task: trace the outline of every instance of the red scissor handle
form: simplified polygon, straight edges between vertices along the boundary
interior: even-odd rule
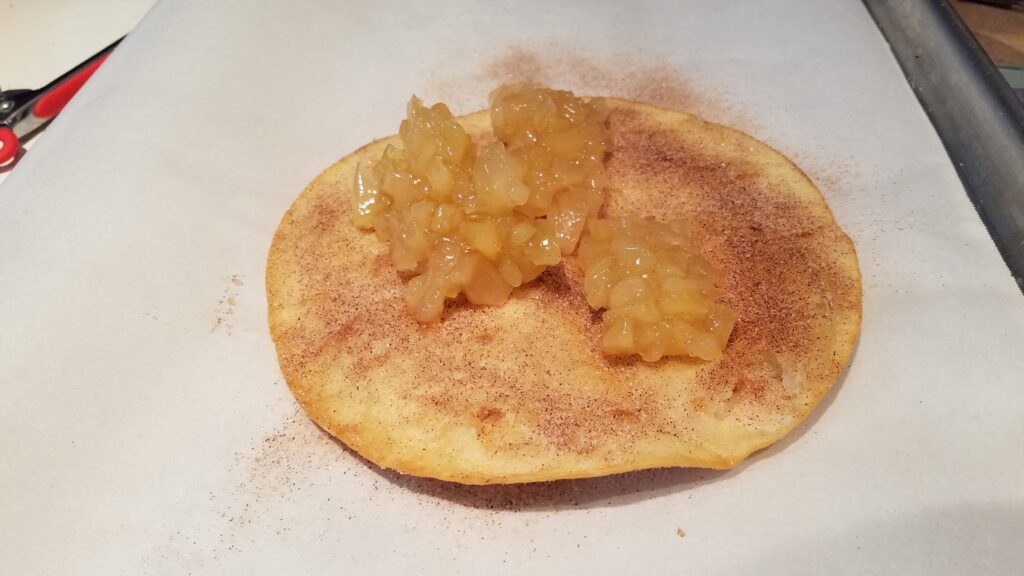
[[[91,76],[108,56],[108,52],[65,80],[38,99],[34,106],[32,111],[35,116],[41,119],[47,119],[57,115]]]
[[[118,40],[70,71],[41,89],[35,91],[27,90],[11,91],[11,98],[4,100],[7,105],[15,103],[15,109],[7,112],[0,127],[0,166],[17,157],[20,148],[19,135],[21,139],[30,138],[41,129],[62,110],[105,60],[114,47],[122,40]]]
[[[13,130],[5,127],[0,127],[0,165],[3,165],[15,157],[19,148],[19,141]]]

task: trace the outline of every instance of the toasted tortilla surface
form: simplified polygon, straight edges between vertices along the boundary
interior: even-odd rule
[[[274,237],[266,269],[270,328],[286,382],[311,420],[375,464],[404,473],[470,484],[513,483],[599,476],[647,468],[680,466],[725,469],[780,439],[808,415],[838,378],[849,360],[859,332],[861,316],[860,272],[854,248],[812,182],[786,157],[744,133],[679,112],[610,98],[609,126],[616,145],[606,164],[612,185],[602,215],[690,219],[701,252],[721,271],[725,300],[740,316],[722,359],[708,362],[672,357],[651,364],[636,357],[610,357],[599,351],[600,315],[588,307],[582,291],[582,268],[573,256],[515,292],[507,305],[480,308],[461,300],[449,301],[441,322],[421,326],[405,311],[404,280],[392,267],[386,245],[350,223],[350,204],[356,166],[377,161],[386,145],[398,143],[397,136],[377,141],[343,158],[315,179],[287,211]],[[489,116],[485,110],[458,119],[475,139],[490,139]]]

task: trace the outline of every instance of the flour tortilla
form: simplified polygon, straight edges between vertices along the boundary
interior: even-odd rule
[[[860,273],[853,244],[836,223],[821,194],[803,172],[781,154],[744,133],[679,112],[609,98],[609,126],[616,146],[606,165],[613,188],[607,197],[603,215],[690,219],[701,251],[720,270],[726,301],[740,316],[723,358],[710,362],[671,357],[655,363],[607,356],[599,351],[600,319],[584,302],[580,264],[571,256],[498,307],[477,307],[463,301],[449,302],[441,323],[419,325],[404,308],[404,280],[393,270],[386,247],[373,234],[355,229],[349,218],[355,167],[373,163],[397,137],[377,141],[342,159],[314,180],[286,213],[274,237],[266,269],[270,327],[287,384],[315,423],[377,465],[404,473],[470,484],[513,483],[598,476],[646,468],[680,466],[725,469],[781,438],[807,416],[838,378],[850,358],[862,320]],[[486,141],[491,129],[484,110],[458,119],[473,137]]]

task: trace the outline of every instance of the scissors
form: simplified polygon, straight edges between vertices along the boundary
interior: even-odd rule
[[[122,37],[50,83],[37,90],[20,89],[6,91],[0,90],[0,165],[4,165],[17,157],[21,149],[21,144],[32,138],[45,128],[71,99],[121,41]]]

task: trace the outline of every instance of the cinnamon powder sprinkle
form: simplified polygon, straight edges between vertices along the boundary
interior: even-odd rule
[[[691,219],[698,248],[722,274],[727,303],[740,315],[724,357],[713,364],[673,357],[648,366],[637,359],[607,357],[599,352],[600,321],[584,301],[580,266],[571,256],[516,293],[502,308],[477,308],[460,299],[448,306],[440,323],[420,326],[404,309],[402,277],[386,264],[386,249],[373,236],[354,230],[347,216],[351,183],[346,172],[328,173],[313,184],[283,220],[268,267],[268,289],[279,360],[289,385],[313,420],[373,461],[380,461],[374,447],[385,446],[387,465],[415,470],[420,455],[397,439],[413,428],[430,437],[447,438],[457,429],[470,429],[486,458],[553,462],[575,459],[623,469],[652,438],[671,437],[698,456],[721,448],[705,445],[697,424],[704,415],[729,422],[737,429],[786,431],[797,423],[838,377],[850,353],[835,324],[859,322],[860,276],[851,273],[852,248],[819,197],[795,196],[777,174],[804,176],[782,159],[776,172],[744,159],[741,151],[723,155],[722,149],[721,131],[709,130],[709,140],[679,135],[630,108],[614,107],[608,121],[616,147],[606,165],[614,191],[607,196],[603,214]],[[382,427],[360,422],[355,412],[366,409],[394,418]],[[666,386],[658,383],[677,374],[696,374],[691,380]],[[458,465],[460,454],[437,454],[431,457]]]

